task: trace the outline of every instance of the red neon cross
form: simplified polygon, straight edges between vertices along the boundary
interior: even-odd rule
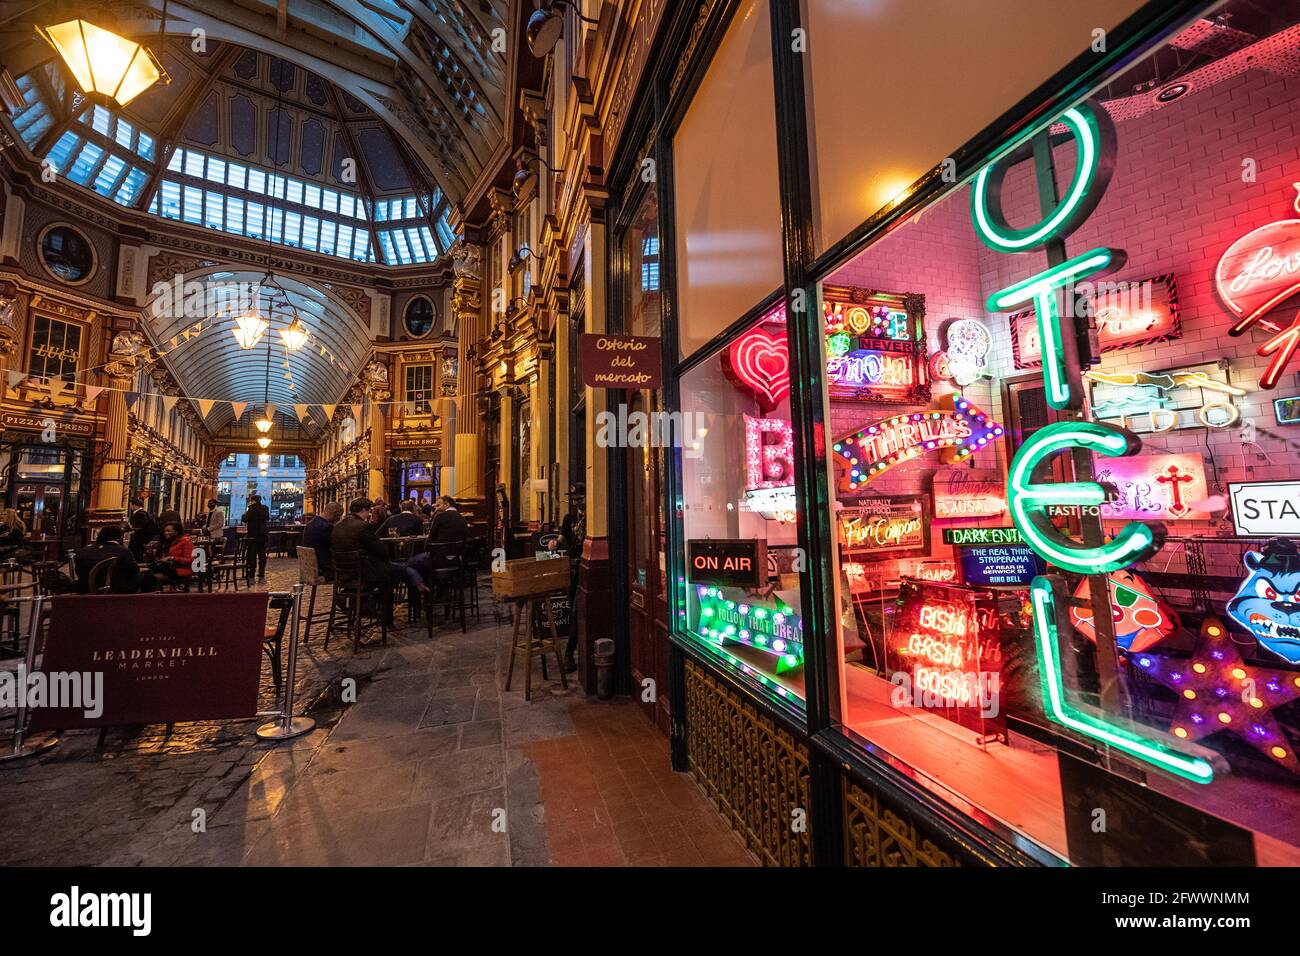
[[[1173,515],[1179,515],[1188,510],[1182,503],[1180,484],[1195,481],[1195,477],[1191,475],[1180,474],[1180,469],[1175,465],[1170,465],[1167,470],[1168,474],[1156,476],[1157,482],[1170,485],[1170,489],[1172,502],[1168,510]]]

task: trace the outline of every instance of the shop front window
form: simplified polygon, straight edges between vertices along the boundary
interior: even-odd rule
[[[1177,840],[1212,862],[1295,863],[1300,850],[1300,522],[1295,509],[1296,397],[1294,246],[1295,173],[1285,165],[1300,145],[1300,86],[1288,77],[1280,55],[1297,26],[1274,15],[1254,17],[1231,51],[1204,51],[1176,94],[1157,96],[1141,73],[1120,77],[965,183],[829,274],[820,285],[825,376],[826,484],[831,489],[837,602],[832,718],[850,738],[994,829],[1078,864],[1102,864],[1113,851],[1141,860],[1143,840]],[[1119,794],[1163,835],[1091,830],[1077,804],[1090,795],[1103,803]],[[734,492],[689,506],[686,523],[729,520],[728,537],[745,537]],[[682,383],[716,414],[730,379],[706,363]],[[711,583],[692,592],[691,624],[716,632],[701,612],[741,597]],[[701,489],[726,477],[713,444],[695,468]],[[757,445],[758,479],[774,455],[766,438]],[[1043,201],[1043,180],[1055,183],[1059,202]],[[1241,117],[1228,142],[1221,117]],[[1172,42],[1186,51],[1199,26]]]
[[[802,603],[800,595],[789,378],[779,367],[786,335],[783,310],[777,308],[760,318],[729,345],[682,375],[682,521],[685,544],[685,601],[678,609],[680,629],[730,664],[739,673],[782,699],[801,702],[804,695]]]
[[[81,349],[82,325],[42,316],[38,316],[34,319],[30,359],[28,365],[28,374],[39,377],[75,378]]]

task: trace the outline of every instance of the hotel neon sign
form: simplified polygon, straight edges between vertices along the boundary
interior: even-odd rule
[[[1014,524],[1034,551],[1058,567],[1083,575],[1107,574],[1147,558],[1160,549],[1164,529],[1130,521],[1108,542],[1089,546],[1063,534],[1048,517],[1051,506],[1098,507],[1108,499],[1108,490],[1096,482],[1045,483],[1031,480],[1036,467],[1057,454],[1080,449],[1117,458],[1138,453],[1141,439],[1123,428],[1101,422],[1061,421],[1037,430],[1015,454],[1008,479],[1008,500]],[[978,172],[972,191],[972,221],[979,238],[994,251],[1010,253],[1034,251],[1073,232],[1087,218],[1106,189],[1114,164],[1115,129],[1103,107],[1083,104],[1066,111],[1060,119],[1076,141],[1077,161],[1072,179],[1057,207],[1036,224],[1020,230],[1009,226],[1002,211],[1001,185],[1012,162],[1033,154],[1029,136]],[[1065,260],[989,296],[989,311],[1008,311],[1030,303],[1036,314],[1043,357],[1043,374],[1047,402],[1057,410],[1081,409],[1085,397],[1072,313],[1063,314],[1058,303],[1068,285],[1121,268],[1126,258],[1121,250],[1101,246]],[[1038,575],[1029,588],[1046,715],[1066,727],[1194,782],[1207,783],[1214,778],[1211,764],[1109,720],[1085,712],[1067,698],[1059,652],[1058,622],[1068,601],[1060,575]]]

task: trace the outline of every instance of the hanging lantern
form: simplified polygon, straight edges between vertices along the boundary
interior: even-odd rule
[[[269,432],[273,426],[272,414],[274,414],[268,406],[264,411],[263,416],[253,423],[259,432],[265,434]]]
[[[271,443],[271,439],[265,436],[261,436],[256,440],[259,447],[264,449],[269,447]]]
[[[296,351],[305,345],[309,337],[309,329],[296,315],[291,324],[279,333],[285,348],[289,351]]]
[[[241,348],[247,350],[255,348],[269,327],[269,323],[254,309],[241,315],[235,319],[236,328],[232,332]]]
[[[60,56],[83,91],[87,93],[100,93],[120,106],[124,106],[158,81],[169,82],[169,78],[158,59],[148,48],[84,20],[75,19],[47,27],[37,27],[38,31]]]

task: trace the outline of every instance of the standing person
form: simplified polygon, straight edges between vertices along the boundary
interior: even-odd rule
[[[138,499],[133,502],[133,510],[129,519],[129,523],[132,530],[128,542],[128,549],[138,563],[143,562],[147,546],[158,537],[158,527],[153,518],[145,508],[142,500]]]
[[[569,509],[562,520],[561,535],[565,551],[571,563],[569,633],[564,656],[564,672],[569,673],[577,671],[576,656],[578,636],[576,605],[576,595],[579,573],[579,565],[585,538],[585,485],[579,482],[571,485],[569,495]]]
[[[302,535],[302,546],[312,548],[316,554],[318,573],[324,577],[326,581],[332,581],[334,574],[332,555],[332,534],[335,526],[342,517],[345,509],[341,502],[334,501],[327,504],[321,512],[313,517],[304,528]]]
[[[163,524],[162,539],[163,556],[150,568],[160,586],[180,584],[189,580],[193,574],[193,541],[180,523],[169,521]]]
[[[225,510],[221,508],[218,500],[214,498],[208,501],[208,510],[204,527],[214,542],[224,542],[225,527],[227,518]]]
[[[184,523],[179,512],[175,509],[166,509],[161,512],[158,517],[158,524],[160,528],[169,523],[173,523],[183,529]]]
[[[506,487],[503,482],[499,482],[496,487],[496,526],[494,532],[494,548],[499,548],[508,559],[511,555],[511,537],[510,532],[511,518],[510,503]]]
[[[259,580],[265,580],[267,553],[268,528],[270,517],[269,509],[262,503],[260,495],[254,494],[249,499],[250,504],[240,520],[246,527],[249,544],[246,580],[252,583],[255,569]]]

